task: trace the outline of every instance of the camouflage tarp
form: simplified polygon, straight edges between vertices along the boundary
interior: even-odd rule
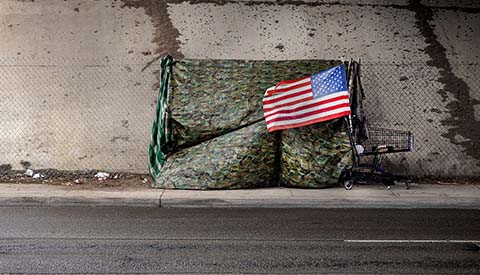
[[[263,119],[262,100],[265,90],[279,81],[306,76],[339,64],[339,61],[312,60],[278,61],[211,60],[175,60],[167,56],[161,62],[161,84],[156,117],[152,130],[152,140],[150,146],[150,172],[154,180],[154,187],[193,189],[212,189],[278,186],[280,182],[280,157],[283,147],[286,151],[282,161],[287,161],[292,170],[287,173],[282,173],[284,183],[291,186],[318,187],[336,183],[340,167],[340,160],[346,159],[349,153],[342,150],[328,152],[328,157],[336,151],[337,157],[322,161],[318,155],[337,147],[342,136],[348,145],[348,139],[341,128],[334,128],[338,132],[331,144],[327,142],[319,143],[317,137],[325,132],[329,134],[333,131],[328,122],[313,127],[308,138],[302,137],[306,130],[295,129],[284,131],[285,141],[291,141],[290,146],[305,142],[305,148],[321,144],[325,149],[318,148],[311,150],[308,157],[302,152],[302,163],[321,160],[321,163],[307,165],[300,169],[293,159],[300,159],[298,154],[295,158],[285,142],[281,144],[280,134],[268,133]],[[310,168],[320,170],[307,172],[309,176],[301,176]],[[323,131],[322,127],[330,129]],[[322,175],[317,180],[316,175]]]
[[[350,167],[352,163],[352,153],[348,135],[345,129],[343,118],[289,130],[283,131],[281,146],[282,150],[281,161],[281,178],[282,184],[286,186],[299,187],[319,188],[331,186],[337,183],[341,173],[344,169]]]
[[[261,187],[266,187],[279,184],[273,181],[275,176],[275,143],[274,136],[267,132],[265,123],[262,121],[254,124],[220,136],[171,154],[168,158],[157,177],[156,186],[167,188],[188,189],[215,189]]]
[[[185,60],[176,61],[172,69],[172,74],[168,92],[170,96],[171,119],[173,135],[171,144],[174,148],[181,147],[187,147],[231,131],[236,128],[251,124],[263,119],[262,101],[265,90],[274,85],[280,80],[293,79],[312,74],[332,66],[339,65],[334,61],[305,60],[295,61],[256,61],[234,60]]]

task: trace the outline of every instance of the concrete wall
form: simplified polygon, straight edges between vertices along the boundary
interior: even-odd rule
[[[0,101],[0,164],[9,164],[15,169],[22,168],[20,162],[29,161],[33,168],[52,168],[64,170],[76,170],[92,168],[146,172],[146,154],[156,93],[151,86],[157,82],[153,70],[141,71],[157,47],[152,41],[154,30],[151,20],[143,8],[135,9],[123,8],[122,3],[114,1],[80,1],[47,0],[43,1],[0,1],[0,67],[0,93],[2,97]]]
[[[0,1],[0,61],[7,65],[0,68],[0,73],[10,77],[0,77],[0,127],[9,130],[9,134],[0,134],[0,164],[10,164],[15,168],[20,168],[20,161],[25,160],[40,168],[75,169],[92,168],[146,172],[147,148],[156,92],[156,67],[152,66],[142,73],[141,69],[156,57],[168,53],[180,58],[281,59],[316,59],[361,58],[365,63],[365,84],[371,121],[378,125],[409,129],[421,134],[415,154],[406,154],[403,166],[416,174],[428,173],[449,176],[474,176],[479,174],[480,148],[480,91],[478,75],[462,62],[480,62],[480,6],[473,1],[392,1],[387,5],[378,0],[336,1],[254,1],[107,0],[91,1],[71,0],[15,1]],[[395,68],[391,63],[412,63],[416,65]],[[27,87],[34,70],[37,81]],[[11,64],[16,66],[12,77]],[[36,65],[36,70],[24,65]]]

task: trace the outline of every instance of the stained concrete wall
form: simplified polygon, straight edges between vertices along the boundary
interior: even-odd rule
[[[155,31],[150,18],[143,8],[125,8],[120,1],[80,1],[46,0],[42,1],[0,1],[0,129],[0,164],[11,165],[13,169],[22,169],[21,162],[30,162],[33,169],[50,168],[66,170],[99,169],[143,172],[147,170],[146,155],[156,93],[152,87],[157,81],[152,69],[140,72],[158,47],[151,41]]]
[[[426,133],[417,143],[416,154],[406,155],[402,167],[414,173],[452,176],[474,176],[479,174],[480,146],[480,98],[478,74],[461,64],[480,62],[480,6],[474,1],[388,1],[365,0],[349,1],[254,1],[189,1],[107,0],[91,1],[69,0],[19,1],[10,0],[0,2],[0,58],[9,58],[4,64],[53,65],[36,76],[40,84],[44,75],[56,75],[39,92],[35,85],[25,86],[25,79],[29,72],[16,66],[17,77],[2,78],[0,84],[3,100],[0,99],[0,125],[12,133],[0,135],[6,146],[1,147],[0,162],[20,168],[20,161],[25,160],[40,168],[75,169],[95,168],[113,170],[146,171],[146,151],[156,95],[156,66],[142,70],[151,60],[166,53],[182,58],[273,59],[316,59],[361,58],[365,64],[365,71],[373,74],[365,77],[369,112],[372,123]],[[391,63],[413,63],[412,67],[395,67]],[[29,98],[27,107],[19,109],[14,106]],[[77,79],[69,81],[84,68],[91,68]],[[39,103],[50,97],[44,105]],[[2,81],[13,83],[6,86]]]

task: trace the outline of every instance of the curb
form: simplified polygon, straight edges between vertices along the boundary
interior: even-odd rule
[[[304,189],[282,188],[238,190],[216,190],[204,191],[182,190],[142,189],[106,190],[105,189],[81,190],[70,189],[62,186],[53,186],[37,184],[20,185],[16,184],[0,184],[0,207],[141,207],[164,208],[344,208],[374,208],[419,209],[426,208],[480,209],[480,188],[472,185],[456,186],[419,185],[409,190],[400,187],[388,189],[377,185],[362,187],[347,191],[342,188],[320,189]]]
[[[64,186],[37,184],[0,184],[0,206],[7,207],[80,207],[80,206],[93,207],[159,207],[161,196],[165,190],[139,189],[124,189],[120,190],[110,189],[84,189],[84,190],[68,188]]]
[[[101,198],[73,197],[48,197],[50,198],[30,196],[32,197],[4,198],[0,198],[0,207],[138,207],[161,208],[313,208],[324,209],[328,208],[353,209],[363,208],[378,209],[434,209],[476,209],[480,210],[480,204],[478,199],[471,199],[465,198],[439,202],[411,200],[394,201],[378,200],[369,200],[371,201],[350,199],[337,200],[333,199],[328,200],[308,199],[255,199],[195,199],[175,198],[162,200],[149,198]]]
[[[375,200],[368,201],[364,200],[347,199],[337,200],[333,199],[327,200],[303,199],[291,199],[287,200],[277,199],[264,199],[260,200],[254,199],[185,199],[169,199],[161,201],[161,208],[308,208],[329,209],[333,208],[350,209],[384,209],[388,208],[393,209],[459,209],[480,209],[480,203],[478,199],[457,199],[449,201],[435,202],[429,201],[407,200],[397,201]]]
[[[42,197],[28,196],[30,197],[4,198],[0,198],[0,207],[156,207],[156,208],[160,207],[159,199],[145,198],[114,198],[116,197],[105,198],[72,197]]]

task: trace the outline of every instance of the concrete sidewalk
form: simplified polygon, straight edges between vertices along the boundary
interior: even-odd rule
[[[201,191],[150,189],[146,188],[126,189],[112,189],[106,188],[81,190],[65,186],[38,184],[0,184],[0,206],[83,206],[172,207],[236,207],[313,208],[449,208],[480,209],[480,185],[432,185],[428,184],[414,185],[407,191],[403,185],[393,186],[389,189],[382,185],[357,185],[351,190],[347,191],[342,188],[316,189],[273,188],[261,189],[237,190],[217,190]]]

